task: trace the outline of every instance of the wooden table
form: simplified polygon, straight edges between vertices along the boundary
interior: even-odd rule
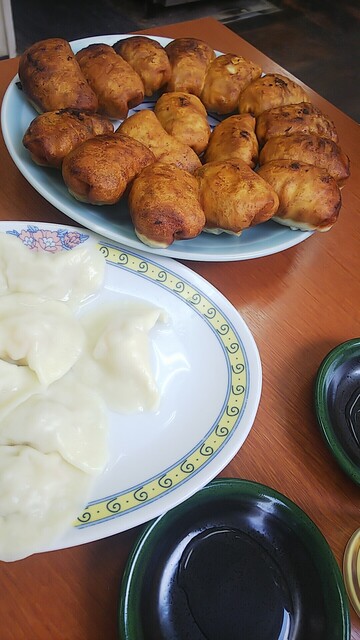
[[[360,171],[359,162],[360,132],[357,124],[309,89],[312,101],[334,120],[339,133],[341,146],[351,159],[352,174],[343,191],[343,205],[338,223],[328,234],[315,234],[304,242],[281,253],[255,260],[219,263],[187,262],[188,266],[206,278],[228,298],[246,321],[258,345],[263,365],[263,392],[255,423],[244,445],[221,475],[248,479],[264,483],[288,496],[312,518],[327,539],[340,566],[347,539],[360,526],[360,490],[340,469],[325,445],[315,419],[312,396],[314,379],[321,360],[336,344],[360,335]],[[0,636],[2,640],[96,640],[117,638],[117,609],[120,580],[128,554],[141,529],[137,528],[110,538],[75,548],[34,556],[15,563],[0,563]],[[0,219],[5,219],[74,223],[44,200],[27,182],[14,165],[1,139]],[[215,20],[208,18],[151,29],[152,34],[173,37],[188,36],[202,38],[218,50],[240,54],[259,63],[266,72],[281,71],[278,65]],[[0,62],[1,96],[17,70],[17,59]],[[360,622],[352,610],[352,639],[360,639]]]

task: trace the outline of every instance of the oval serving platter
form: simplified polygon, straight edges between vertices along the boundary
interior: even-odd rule
[[[300,508],[284,496],[269,487],[245,480],[223,478],[214,480],[188,500],[148,525],[142,533],[129,558],[122,581],[119,610],[119,633],[122,640],[176,640],[181,637],[196,640],[235,640],[241,637],[249,640],[350,640],[350,620],[348,604],[341,573],[330,548],[317,527]]]
[[[161,396],[158,411],[125,415],[109,411],[109,460],[106,468],[94,485],[90,501],[68,532],[51,548],[64,548],[102,538],[144,523],[186,499],[219,473],[236,454],[251,430],[260,400],[262,380],[260,357],[254,340],[245,322],[226,298],[209,283],[186,267],[172,260],[130,250],[84,229],[43,223],[0,222],[0,231],[15,235],[32,250],[55,252],[69,250],[84,242],[96,241],[107,262],[104,288],[86,307],[91,308],[136,297],[165,309],[168,320],[151,333],[151,349],[154,374]]]
[[[31,159],[29,154],[22,144],[22,138],[28,126],[37,114],[18,87],[19,79],[17,75],[9,85],[3,100],[1,112],[1,125],[6,147],[15,164],[27,181],[50,203],[78,223],[95,232],[132,248],[150,253],[182,259],[205,261],[231,261],[257,258],[279,252],[296,245],[310,237],[312,232],[293,230],[270,220],[244,231],[239,238],[225,233],[216,235],[203,232],[195,239],[177,241],[166,249],[151,248],[143,244],[136,236],[130,217],[126,201],[122,199],[117,205],[99,207],[79,202],[70,195],[59,172],[36,165]],[[93,42],[103,42],[111,45],[129,34],[97,36],[74,41],[70,43],[75,53]],[[171,39],[155,36],[149,36],[165,46]],[[142,108],[152,108],[153,102],[143,102]],[[213,126],[217,123],[218,118],[210,116],[209,121]]]

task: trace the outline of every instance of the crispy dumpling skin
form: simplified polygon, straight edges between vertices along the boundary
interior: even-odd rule
[[[261,165],[273,160],[282,159],[288,159],[314,165],[323,168],[342,186],[350,174],[349,159],[346,155],[336,143],[329,139],[312,134],[297,133],[287,136],[280,136],[274,137],[267,141],[261,151],[259,159]]]
[[[279,204],[278,197],[274,189],[244,162],[239,159],[207,163],[194,174],[199,181],[200,203],[205,213],[206,221],[205,230],[217,233],[225,232],[238,235],[245,229],[268,220],[276,213]]]
[[[239,113],[250,112],[257,117],[266,110],[283,105],[300,103],[310,101],[305,91],[301,86],[285,76],[280,74],[268,74],[251,82],[240,95],[239,102]]]
[[[220,161],[234,159],[241,159],[252,168],[256,166],[258,159],[258,142],[255,133],[255,127],[256,119],[249,113],[231,116],[226,118],[213,129],[204,157],[204,162]]]
[[[133,181],[129,194],[129,207],[136,234],[142,242],[150,246],[160,247],[164,248],[172,244],[174,240],[183,239],[189,239],[197,236],[203,229],[205,222],[205,216],[199,202],[199,192],[197,180],[194,176],[174,165],[157,162],[142,171],[138,177]]]
[[[180,142],[189,146],[199,155],[202,153],[207,146],[211,131],[207,118],[207,113],[205,108],[199,98],[193,94],[182,92],[170,92],[162,94],[155,105],[154,112],[166,132],[174,137]]]
[[[156,159],[164,163],[170,163],[192,173],[201,165],[200,159],[191,147],[180,142],[174,137],[167,133],[154,113],[150,110],[144,109],[130,116],[125,120],[121,124],[117,131],[124,133],[136,139],[150,149],[153,153]]]
[[[215,57],[215,52],[207,43],[201,40],[193,38],[177,38],[164,47],[169,58],[171,67],[171,77],[166,87],[166,91],[181,91],[194,94],[200,98],[203,87],[206,73],[209,65]]]
[[[150,150],[136,140],[124,135],[114,133],[97,136],[86,141],[77,147],[65,157],[62,167],[62,173],[64,181],[70,193],[78,200],[97,205],[114,204],[121,198],[130,182],[139,174],[142,169],[154,162],[155,158]]]
[[[231,113],[237,110],[240,94],[251,82],[261,76],[262,70],[260,66],[242,57],[231,53],[221,55],[213,60],[208,68],[201,95],[201,99],[208,112],[213,112],[221,114],[226,114]]]
[[[341,206],[341,194],[338,184],[324,169],[300,162],[288,160],[274,160],[261,166],[258,170],[258,174],[274,188],[279,197],[279,208],[273,220],[294,229],[327,231],[334,225],[338,217]]]
[[[88,138],[107,133],[111,133],[115,130],[112,122],[107,118],[98,114],[89,114],[72,109],[64,109],[56,111],[46,112],[37,116],[30,124],[23,137],[23,143],[30,153],[33,161],[42,166],[60,168],[64,157],[73,149]]]
[[[162,45],[155,40],[145,36],[132,36],[118,41],[113,45],[114,51],[130,64],[133,69],[137,72],[143,82],[144,90],[146,96],[151,96],[170,80],[171,76],[171,68],[167,53]]]
[[[296,133],[302,133],[313,134],[328,138],[338,143],[338,135],[334,123],[314,105],[308,102],[301,102],[297,104],[282,105],[268,110],[258,116],[256,124],[256,133],[260,146],[263,146],[267,140],[273,137],[281,135],[290,135]]]
[[[98,103],[97,96],[87,82],[83,74],[68,42],[60,38],[50,38],[33,44],[21,55],[18,69],[21,85],[25,95],[39,113],[66,108],[71,108],[93,112],[97,111]]]
[[[92,44],[76,53],[76,58],[85,77],[97,96],[99,113],[115,119],[121,119],[126,118],[129,110],[142,102],[144,97],[144,88],[141,78],[127,62],[109,45],[100,43],[101,44]]]

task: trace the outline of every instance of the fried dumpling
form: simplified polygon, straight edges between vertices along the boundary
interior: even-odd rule
[[[98,114],[89,114],[72,109],[64,109],[56,111],[46,112],[37,116],[30,124],[23,137],[23,144],[29,151],[34,162],[42,166],[60,168],[64,157],[73,149],[85,140],[100,134],[111,133],[115,130],[112,122],[107,118]]]
[[[171,69],[171,77],[166,87],[166,91],[181,91],[194,94],[200,98],[203,87],[208,66],[215,57],[215,51],[205,42],[198,39],[185,37],[176,39],[167,44],[165,49],[170,61]]]
[[[255,127],[256,119],[250,114],[241,114],[228,117],[218,124],[212,131],[208,145],[204,155],[204,162],[220,161],[234,159],[241,159],[252,168],[256,166],[258,158],[258,142],[255,133]]]
[[[27,98],[39,113],[66,108],[71,108],[93,112],[97,111],[98,103],[96,94],[86,81],[69,43],[61,38],[49,38],[35,43],[25,50],[20,58],[18,71],[22,89]]]
[[[207,146],[211,131],[207,118],[207,113],[205,108],[199,98],[193,94],[182,92],[169,92],[163,94],[158,100],[155,105],[154,112],[166,132],[174,137],[180,142],[189,146],[199,155],[202,153]]]
[[[140,77],[144,86],[144,91],[146,96],[151,96],[170,80],[171,76],[171,68],[167,53],[160,43],[153,39],[145,36],[132,36],[118,41],[113,45],[114,51],[127,61]]]
[[[312,134],[295,133],[291,135],[274,137],[267,141],[260,153],[260,164],[264,164],[272,160],[283,159],[294,160],[324,168],[338,183],[341,187],[350,175],[349,163],[349,159],[336,143],[329,139]]]
[[[334,123],[314,105],[308,102],[301,102],[297,104],[282,105],[268,110],[258,116],[256,124],[256,134],[261,147],[270,138],[282,135],[291,135],[295,133],[302,133],[313,134],[328,138],[338,143],[338,135]]]
[[[113,204],[120,200],[130,182],[143,168],[155,160],[153,153],[144,145],[133,138],[119,133],[97,136],[86,141],[77,147],[65,157],[62,167],[62,173],[64,181],[70,193],[78,200],[96,205]]]
[[[221,114],[226,114],[231,113],[237,110],[240,93],[254,80],[261,76],[262,69],[258,65],[242,57],[230,53],[219,56],[212,61],[208,68],[205,79],[203,89],[201,95],[201,99],[208,112],[213,112]]]
[[[251,82],[245,90],[240,94],[239,103],[239,113],[250,112],[257,118],[263,112],[269,109],[283,105],[292,104],[303,102],[309,102],[310,100],[303,88],[289,78],[280,74],[268,74]]]
[[[245,229],[270,219],[276,212],[279,204],[277,195],[273,188],[257,174],[244,162],[240,160],[229,160],[227,161],[211,162],[206,164],[195,173],[199,185],[200,203],[205,213],[206,223],[204,230],[217,233],[225,232],[238,235]]]
[[[200,159],[191,147],[178,141],[175,137],[167,133],[154,113],[150,110],[144,109],[128,117],[118,128],[117,132],[126,134],[137,140],[147,147],[154,154],[155,158],[163,163],[171,163],[191,173],[201,165]]]
[[[335,180],[322,168],[300,162],[288,160],[274,160],[261,166],[258,170],[258,174],[271,185],[278,195],[279,199],[279,208],[273,219],[277,222],[295,229],[327,231],[332,227],[337,220],[341,206],[341,192]]]
[[[92,44],[78,51],[76,58],[85,77],[98,98],[98,112],[111,118],[118,119],[126,118],[129,110],[142,102],[144,97],[144,88],[141,78],[134,70],[109,44]]]
[[[201,232],[205,223],[205,216],[199,202],[199,192],[198,183],[195,177],[186,171],[174,165],[158,162],[143,170],[133,183],[129,195],[129,207],[136,234],[142,242],[151,246],[163,248],[172,244],[175,240],[193,238]]]

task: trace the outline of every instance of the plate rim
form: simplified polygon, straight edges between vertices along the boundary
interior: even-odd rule
[[[230,437],[205,464],[189,474],[183,482],[172,489],[168,487],[155,501],[139,502],[136,509],[126,514],[114,511],[110,519],[87,524],[86,520],[82,522],[79,515],[77,527],[69,527],[70,540],[57,540],[54,545],[41,551],[60,549],[104,538],[143,524],[187,499],[218,474],[231,460],[243,445],[253,426],[260,403],[262,388],[262,367],[259,351],[253,335],[243,317],[226,297],[208,281],[187,266],[167,257],[161,257],[136,251],[120,245],[89,230],[64,224],[29,221],[0,221],[0,232],[27,227],[55,230],[64,229],[84,233],[101,245],[115,246],[121,255],[134,255],[144,260],[175,273],[180,278],[187,280],[205,297],[210,298],[213,294],[214,300],[231,323],[236,321],[236,331],[247,366],[247,376],[248,396]],[[95,499],[95,504],[106,501],[106,495],[99,500]],[[94,496],[91,496],[84,508],[84,512]],[[200,443],[205,442],[205,429]],[[127,486],[126,493],[132,488]],[[136,488],[142,483],[138,481]],[[118,496],[125,492],[119,491]],[[157,473],[162,472],[162,467]]]
[[[276,231],[281,234],[281,238],[272,245],[249,250],[242,249],[229,253],[229,247],[223,249],[216,253],[205,248],[196,250],[189,254],[185,246],[192,240],[175,241],[170,247],[163,249],[149,247],[145,244],[143,249],[142,244],[135,234],[133,238],[127,238],[116,232],[108,233],[107,228],[108,224],[106,220],[96,221],[87,220],[86,210],[84,213],[72,210],[80,203],[74,202],[74,207],[48,189],[42,185],[40,180],[32,173],[32,162],[30,158],[25,162],[18,154],[10,134],[8,125],[9,121],[10,104],[19,78],[17,73],[9,84],[4,95],[1,107],[1,126],[5,144],[8,152],[17,168],[30,185],[48,202],[72,220],[96,233],[135,250],[142,251],[165,257],[193,261],[216,262],[239,261],[260,258],[284,251],[301,243],[313,235],[313,231],[294,230],[270,220],[270,224],[282,228]],[[70,41],[70,46],[78,46],[97,41],[104,41],[108,43],[136,35],[127,33],[121,34],[94,35]],[[147,34],[147,37],[154,39],[165,44],[170,42],[172,38]],[[34,118],[38,115],[34,109]],[[193,240],[198,242],[199,236]]]
[[[346,452],[338,438],[332,426],[332,422],[327,407],[326,398],[327,382],[329,373],[334,365],[339,364],[345,361],[347,355],[355,354],[360,355],[360,337],[350,339],[340,343],[330,350],[323,359],[320,365],[315,379],[314,392],[314,399],[315,411],[319,428],[325,442],[328,448],[343,471],[358,485],[360,485],[360,469]]]
[[[219,477],[212,480],[194,495],[180,505],[155,519],[146,525],[136,540],[127,560],[121,581],[118,603],[118,631],[122,640],[146,640],[145,635],[140,637],[133,635],[133,631],[137,631],[137,627],[133,625],[138,613],[139,594],[140,590],[137,585],[137,578],[141,581],[146,568],[147,558],[150,562],[147,546],[155,545],[157,529],[171,527],[171,519],[181,511],[180,517],[195,506],[196,501],[201,502],[202,498],[208,495],[225,495],[231,492],[239,492],[239,499],[244,495],[260,495],[264,498],[269,497],[278,502],[297,519],[301,520],[302,524],[312,536],[314,541],[326,560],[326,564],[334,580],[343,630],[342,638],[333,638],[333,640],[350,640],[351,625],[348,599],[340,568],[329,544],[317,525],[297,504],[280,492],[262,483],[240,478]]]

